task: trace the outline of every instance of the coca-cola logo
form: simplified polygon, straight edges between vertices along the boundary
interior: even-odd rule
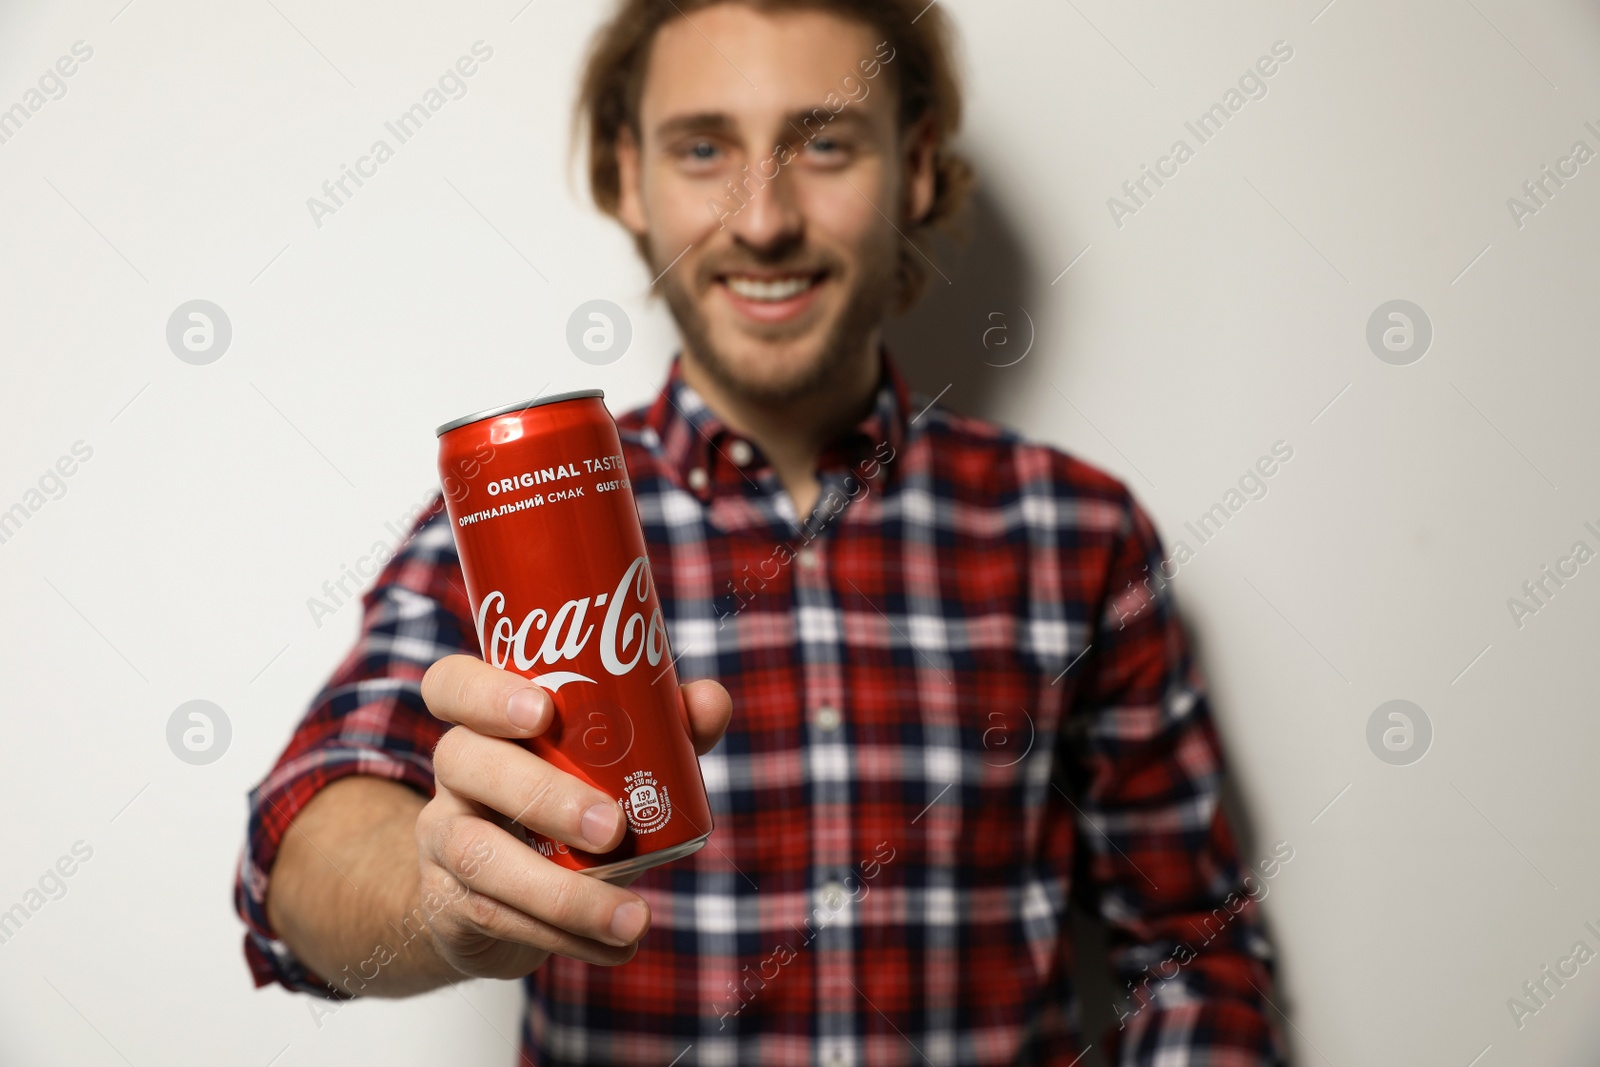
[[[486,594],[477,608],[476,631],[486,661],[496,667],[526,672],[575,660],[586,650],[596,628],[590,620],[593,609],[605,608],[599,639],[601,665],[614,677],[630,673],[642,659],[651,667],[659,665],[668,652],[667,632],[659,606],[654,607],[647,621],[643,609],[654,604],[653,585],[646,557],[640,556],[631,563],[611,592],[566,601],[553,614],[537,607],[516,620],[508,613],[505,594],[498,589]],[[594,682],[595,678],[570,670],[549,670],[530,676],[533,681],[553,691],[572,681]]]

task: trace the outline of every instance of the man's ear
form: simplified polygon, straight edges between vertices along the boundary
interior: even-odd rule
[[[641,165],[639,147],[631,127],[625,125],[616,137],[615,152],[618,169],[619,192],[617,214],[619,221],[636,236],[643,236],[648,228],[640,190]]]
[[[906,177],[906,222],[912,226],[921,224],[933,208],[936,185],[936,170],[935,157],[937,132],[932,114],[924,114],[906,135],[903,157]]]

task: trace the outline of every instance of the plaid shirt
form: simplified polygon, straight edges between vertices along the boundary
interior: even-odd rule
[[[1062,453],[917,401],[885,353],[883,382],[870,415],[822,454],[818,509],[803,523],[761,452],[725,427],[673,369],[656,401],[618,422],[680,677],[719,679],[736,709],[725,738],[700,761],[717,827],[707,848],[644,874],[631,886],[649,902],[654,920],[633,962],[609,969],[555,956],[526,980],[525,1064],[1075,1064],[1082,1053],[1067,906],[1074,893],[1109,924],[1111,963],[1127,998],[1102,1047],[1108,1063],[1239,1067],[1280,1062],[1281,1037],[1267,1014],[1271,958],[1219,804],[1220,752],[1205,698],[1167,588],[1146,581],[1164,554],[1151,522],[1119,481]],[[263,907],[272,863],[289,821],[318,789],[347,774],[383,775],[432,794],[431,752],[444,727],[427,713],[418,684],[428,665],[451,652],[479,653],[448,520],[437,501],[367,594],[362,634],[250,801],[249,831],[236,893],[255,981],[332,995],[271,932]]]

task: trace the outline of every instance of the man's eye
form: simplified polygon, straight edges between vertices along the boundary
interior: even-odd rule
[[[827,137],[818,137],[809,144],[808,151],[815,156],[826,161],[840,161],[849,158],[849,145],[842,141]]]
[[[685,159],[692,162],[707,162],[715,159],[717,155],[717,147],[711,143],[706,141],[693,142],[683,150],[682,154]]]

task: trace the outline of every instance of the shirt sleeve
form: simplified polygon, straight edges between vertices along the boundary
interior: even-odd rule
[[[445,727],[430,715],[421,697],[420,680],[431,663],[454,652],[479,653],[449,522],[438,497],[413,527],[409,540],[386,565],[362,599],[364,615],[357,643],[315,699],[268,776],[248,796],[248,830],[235,885],[235,905],[246,926],[244,951],[257,987],[276,981],[290,989],[343,999],[344,994],[302,965],[271,929],[265,907],[273,862],[291,821],[319,790],[348,775],[368,775],[400,781],[431,798],[434,786],[432,752]]]
[[[1079,842],[1076,864],[1078,895],[1107,923],[1118,1018],[1102,1045],[1108,1063],[1126,1067],[1181,1063],[1211,1067],[1263,1067],[1284,1062],[1282,1035],[1268,1011],[1272,977],[1272,954],[1262,928],[1258,902],[1268,892],[1261,871],[1243,871],[1220,802],[1222,756],[1204,690],[1175,609],[1169,577],[1175,574],[1151,521],[1131,497],[1125,497],[1125,516],[1115,542],[1086,672],[1067,725],[1060,795],[1070,802]]]

